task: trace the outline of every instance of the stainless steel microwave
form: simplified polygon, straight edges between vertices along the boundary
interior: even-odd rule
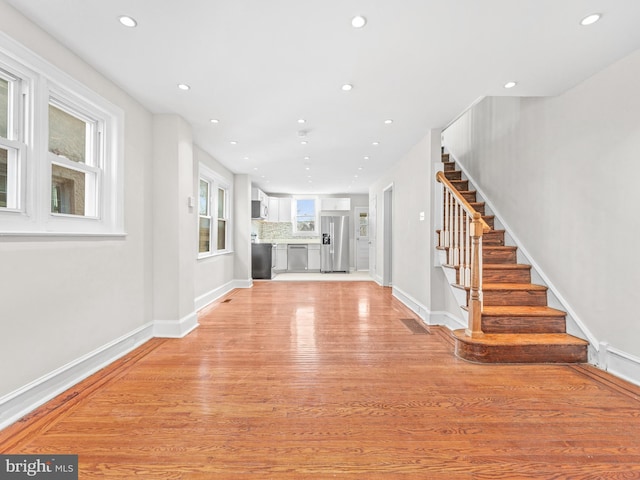
[[[252,211],[252,219],[266,219],[268,215],[268,205],[259,201],[251,201]]]

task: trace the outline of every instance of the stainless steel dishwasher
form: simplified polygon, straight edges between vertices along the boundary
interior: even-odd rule
[[[287,249],[287,272],[306,272],[308,267],[308,253],[306,244],[288,244]]]

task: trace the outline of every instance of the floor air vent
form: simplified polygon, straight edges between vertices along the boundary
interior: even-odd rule
[[[399,320],[414,334],[431,334],[427,327],[420,322],[412,318],[405,318]]]

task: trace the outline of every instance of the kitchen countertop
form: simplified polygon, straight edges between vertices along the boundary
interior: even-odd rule
[[[256,242],[257,243],[272,243],[277,245],[284,244],[320,244],[320,238],[316,239],[270,239],[272,240],[263,239]]]

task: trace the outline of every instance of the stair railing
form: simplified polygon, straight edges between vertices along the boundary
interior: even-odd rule
[[[447,250],[447,264],[456,268],[458,272],[458,284],[470,289],[468,306],[469,314],[468,326],[465,332],[467,336],[474,337],[483,335],[481,328],[482,300],[482,234],[490,229],[480,213],[475,210],[446,177],[443,171],[438,171],[436,177],[438,181],[443,184],[444,198],[443,223],[439,237],[438,246]]]

